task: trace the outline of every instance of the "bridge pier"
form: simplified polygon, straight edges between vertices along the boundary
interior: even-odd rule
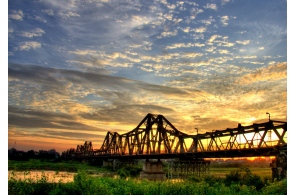
[[[271,164],[270,162],[270,166],[272,170],[272,179],[274,182],[274,179],[281,180],[287,178],[287,151],[283,151],[281,152],[280,152],[272,162]]]
[[[147,159],[143,165],[143,170],[140,174],[140,179],[157,180],[165,180],[166,178],[166,174],[163,170],[163,163],[159,160],[156,162],[150,161]]]

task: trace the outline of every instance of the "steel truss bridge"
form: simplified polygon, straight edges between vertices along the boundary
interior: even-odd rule
[[[72,157],[78,159],[115,159],[125,161],[136,159],[179,159],[193,161],[197,159],[212,158],[246,157],[267,156],[275,156],[280,159],[273,163],[272,167],[276,169],[278,165],[286,168],[287,158],[287,122],[272,120],[262,123],[243,126],[240,124],[235,128],[228,128],[224,130],[215,130],[201,134],[191,135],[180,131],[175,127],[162,115],[157,115],[148,113],[144,118],[134,129],[126,133],[122,134],[115,132],[107,132],[106,136],[100,149],[93,149],[91,142],[87,142],[83,145],[78,145],[76,150],[72,148],[61,154],[66,157]],[[279,165],[279,162],[283,162],[283,165]]]
[[[244,126],[240,124],[235,128],[228,128],[224,130],[215,130],[201,134],[194,135],[190,135],[182,132],[177,129],[162,115],[147,114],[137,127],[131,131],[123,134],[115,132],[107,132],[106,136],[100,149],[94,150],[91,142],[87,142],[83,145],[78,145],[76,150],[72,149],[68,150],[64,155],[68,152],[72,155],[83,158],[89,158],[136,159],[157,159],[186,158],[210,158],[243,157],[268,156],[277,156],[279,151],[285,151],[287,148],[287,122],[270,120],[268,122]]]

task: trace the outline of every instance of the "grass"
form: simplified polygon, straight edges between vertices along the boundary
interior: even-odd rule
[[[257,175],[262,178],[271,178],[272,176],[272,171],[270,167],[246,167],[250,169],[251,173]],[[224,177],[232,171],[236,170],[238,168],[229,167],[231,168],[222,167],[224,168],[218,167],[210,167],[210,175],[211,175],[224,178]]]
[[[8,194],[22,194],[31,195],[35,194],[54,195],[61,194],[65,195],[69,194],[86,195],[94,195],[98,194],[109,195],[117,194],[124,195],[167,195],[165,194],[174,195],[184,194],[217,195],[221,194],[234,195],[266,195],[271,194],[276,195],[283,195],[287,194],[287,180],[270,183],[265,184],[262,189],[258,190],[253,186],[244,184],[234,183],[227,185],[219,180],[213,181],[202,180],[197,182],[187,180],[180,182],[172,182],[168,180],[164,181],[152,181],[132,179],[116,179],[104,177],[92,177],[84,172],[79,172],[75,177],[73,182],[65,183],[49,183],[46,176],[41,177],[37,182],[16,180],[12,178],[8,182]]]

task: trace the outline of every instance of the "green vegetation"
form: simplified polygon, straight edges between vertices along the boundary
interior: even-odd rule
[[[82,171],[103,172],[109,172],[109,169],[98,166],[94,163],[90,163],[75,161],[62,161],[46,160],[34,159],[30,159],[26,161],[22,161],[10,160],[8,162],[8,170],[19,171],[42,170],[41,171],[47,170],[60,171],[75,172]]]
[[[13,173],[8,182],[8,190],[9,194],[45,194],[52,195],[59,194],[63,195],[72,194],[101,194],[105,195],[118,194],[134,195],[139,194],[143,195],[172,194],[209,194],[237,194],[244,195],[273,194],[282,195],[287,194],[287,180],[271,182],[271,172],[270,168],[249,167],[237,168],[211,168],[211,175],[206,177],[201,178],[193,176],[183,180],[150,181],[137,179],[142,168],[140,165],[136,166],[134,165],[126,166],[114,171],[112,166],[102,168],[100,164],[96,162],[58,161],[34,159],[26,161],[17,161],[9,160],[9,170],[16,171],[24,171],[24,175],[30,175],[30,170],[52,170],[59,174],[59,171],[78,172],[74,177],[74,181],[66,183],[49,181],[51,180],[44,172],[36,180],[30,179],[34,177],[17,178]],[[99,176],[95,173],[107,173]],[[117,174],[117,178],[112,177]]]
[[[241,170],[245,169],[249,169],[251,172],[252,173],[260,177],[264,180],[271,180],[272,178],[272,172],[270,167],[243,167],[239,168],[225,167],[220,167],[216,168],[216,167],[211,168],[210,166],[210,175],[213,175],[217,177],[225,178],[226,176],[227,175],[234,171],[241,169]]]
[[[95,173],[99,172],[100,173],[111,172],[115,173],[113,170],[113,166],[108,166],[102,167],[102,162],[94,161],[89,162],[69,161],[63,161],[35,159],[30,159],[25,161],[11,160],[8,161],[8,170],[19,171],[41,170],[42,171],[46,170],[59,171],[76,172],[81,171],[85,171],[89,173]],[[210,167],[210,175],[218,177],[225,178],[226,175],[231,173],[239,168],[248,168],[252,173],[257,175],[265,180],[271,180],[271,175],[272,175],[270,167],[265,167],[261,166],[261,167],[246,166],[232,167],[227,165],[219,166],[214,165]],[[131,166],[120,169],[116,171],[118,175],[123,176],[125,172],[126,177],[134,176],[138,176],[142,168],[142,164],[136,166]],[[163,166],[163,170],[167,173],[168,165],[164,163]]]
[[[65,195],[69,194],[84,195],[93,195],[97,194],[110,195],[114,194],[127,195],[160,195],[198,194],[217,195],[221,194],[234,195],[267,195],[271,194],[276,195],[282,195],[287,194],[287,180],[277,181],[273,183],[266,183],[260,190],[252,183],[242,179],[243,182],[230,182],[227,184],[220,180],[212,177],[210,178],[203,179],[199,181],[188,180],[176,182],[170,181],[153,181],[130,179],[122,179],[118,178],[116,179],[108,177],[94,177],[90,176],[84,172],[79,172],[74,178],[74,182],[64,183],[50,183],[44,174],[36,183],[29,179],[23,181],[12,178],[8,180],[8,193],[13,195],[15,194],[22,195],[20,194],[32,195],[36,194],[53,195]],[[243,178],[243,174],[252,175],[248,172],[242,174],[238,171],[229,176],[227,180],[239,178],[239,179]],[[259,178],[253,177],[253,181]]]
[[[238,184],[242,185],[253,186],[257,189],[259,190],[263,188],[264,184],[262,180],[259,176],[256,175],[251,173],[251,171],[247,168],[243,168],[233,171],[225,177],[224,182],[226,186],[230,186],[232,184]]]
[[[120,177],[121,178],[125,178],[134,177],[132,178],[139,176],[139,175],[142,170],[142,168],[138,166],[125,166],[127,167],[120,168],[117,172],[117,173]]]

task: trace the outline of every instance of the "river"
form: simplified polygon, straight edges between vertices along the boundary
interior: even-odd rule
[[[56,182],[54,183],[63,182],[61,183],[72,182],[74,179],[74,175],[78,174],[76,173],[67,172],[51,171],[45,171],[33,170],[31,171],[8,171],[8,180],[12,178],[13,178],[17,180],[25,180],[35,182],[41,179],[46,180],[46,182]]]

